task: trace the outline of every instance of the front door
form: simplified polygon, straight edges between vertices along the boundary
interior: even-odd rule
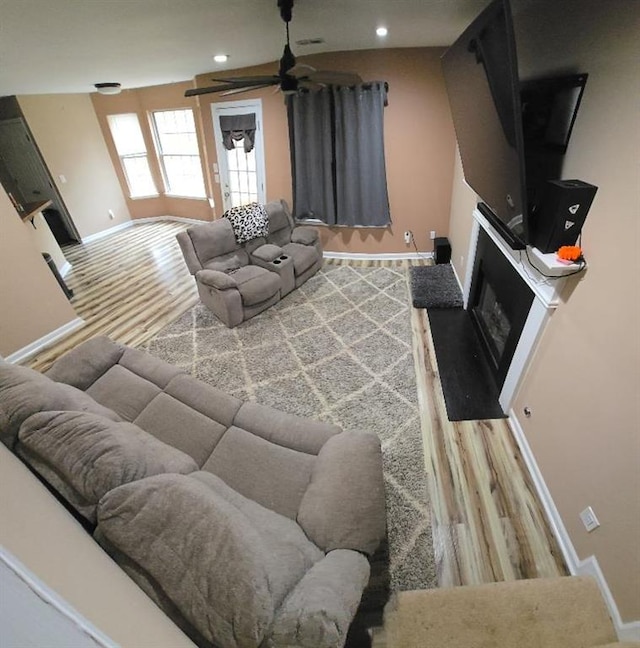
[[[263,141],[261,99],[227,102],[212,104],[212,114],[218,163],[214,169],[216,182],[220,182],[224,210],[252,202],[264,203],[266,194],[264,164],[264,145]],[[220,116],[255,115],[256,130],[253,149],[246,153],[244,139],[232,139],[233,148],[229,150],[223,143],[223,135],[220,123]]]

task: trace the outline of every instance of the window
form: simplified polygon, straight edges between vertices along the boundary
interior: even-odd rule
[[[258,201],[258,193],[255,149],[252,149],[249,153],[245,152],[242,140],[238,141],[233,141],[234,150],[226,150],[230,193],[231,206],[234,207]]]
[[[191,109],[152,112],[152,117],[158,151],[167,193],[178,196],[196,198],[205,198],[206,194],[199,152],[193,113]]]
[[[158,193],[150,171],[146,147],[137,115],[133,113],[115,114],[107,116],[109,126],[116,150],[118,154],[128,184],[130,197],[135,198],[158,195]]]

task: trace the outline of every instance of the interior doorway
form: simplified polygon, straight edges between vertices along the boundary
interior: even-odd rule
[[[212,104],[212,113],[218,165],[214,170],[220,183],[224,210],[252,202],[266,203],[264,144],[262,126],[262,104],[260,99],[253,99]]]
[[[78,232],[40,154],[32,138],[24,119],[17,117],[0,121],[0,181],[5,189],[19,205],[24,205],[49,200],[52,205],[43,214],[58,244],[62,245],[81,240]]]

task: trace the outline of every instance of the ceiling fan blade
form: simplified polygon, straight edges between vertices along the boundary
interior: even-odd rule
[[[305,64],[296,64],[291,68],[287,70],[287,74],[296,78],[304,77],[309,76],[317,70],[313,67]]]
[[[239,84],[260,83],[270,83],[273,81],[278,81],[279,77],[275,75],[266,75],[264,76],[259,76],[251,77],[252,76],[243,77],[212,78],[210,80],[218,83],[234,83]]]
[[[196,88],[187,90],[184,96],[189,97],[213,93],[227,92],[233,90],[248,90],[280,84],[280,80],[275,76],[274,79],[268,83],[263,82],[259,83],[221,83],[217,85],[203,88]]]
[[[328,71],[316,71],[308,75],[310,80],[319,83],[330,85],[355,85],[364,82],[358,74],[350,72]]]
[[[228,90],[222,93],[221,96],[227,96],[260,89],[270,87],[275,84],[269,83],[266,84],[255,86],[238,87],[233,89]],[[276,93],[279,89],[276,85],[275,91]]]

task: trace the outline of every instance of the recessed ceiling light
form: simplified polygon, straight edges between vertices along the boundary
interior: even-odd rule
[[[381,26],[376,29],[376,34],[380,37],[384,37],[388,34],[388,30],[386,27],[382,26]]]
[[[215,62],[219,63],[223,63],[227,61],[229,57],[228,55],[224,54],[218,54],[213,57]]]

